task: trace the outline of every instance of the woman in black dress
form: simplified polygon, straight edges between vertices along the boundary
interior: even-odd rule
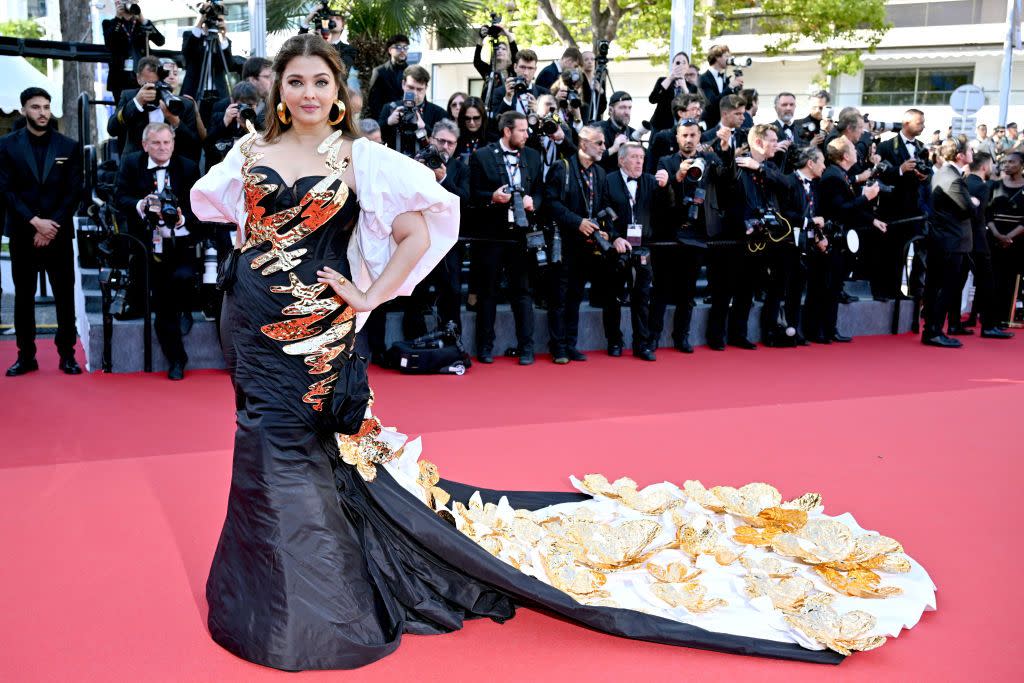
[[[356,331],[367,312],[393,296],[408,293],[456,242],[459,200],[440,188],[430,170],[380,145],[355,137],[336,50],[314,34],[289,38],[275,60],[267,132],[246,136],[192,191],[193,210],[201,220],[239,224],[241,242],[227,271],[223,338],[236,393],[237,426],[228,510],[207,583],[210,633],[223,647],[247,660],[285,670],[351,668],[371,663],[396,649],[403,633],[434,634],[457,630],[469,618],[509,619],[518,604],[527,603],[616,635],[707,649],[833,663],[853,649],[869,649],[916,620],[933,599],[931,582],[918,564],[898,556],[896,542],[875,535],[853,564],[871,560],[874,570],[904,573],[885,580],[907,595],[886,600],[889,609],[875,617],[850,611],[841,633],[836,620],[855,598],[828,595],[807,583],[789,587],[789,612],[771,609],[772,583],[783,569],[759,562],[768,552],[759,531],[741,542],[727,537],[715,515],[748,514],[779,500],[771,487],[705,490],[697,483],[656,485],[638,492],[630,481],[588,476],[572,493],[496,492],[441,480],[434,465],[419,458],[420,444],[382,426],[372,414],[365,360],[353,352]],[[785,576],[822,564],[812,530],[823,524],[832,532],[863,533],[851,519],[843,523],[821,515],[818,497],[806,496],[766,515],[787,521],[777,552],[802,555]],[[742,596],[741,564],[758,583]],[[683,567],[689,562],[706,567],[707,583]],[[791,547],[781,543],[806,529],[810,539]],[[858,591],[884,590],[859,578]]]

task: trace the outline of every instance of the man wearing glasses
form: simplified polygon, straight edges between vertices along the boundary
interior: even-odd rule
[[[386,43],[386,47],[389,57],[388,61],[374,68],[370,80],[368,98],[368,117],[377,119],[385,105],[393,101],[401,99],[403,95],[403,73],[407,66],[407,58],[409,50],[409,38],[401,34],[397,34],[390,37]]]

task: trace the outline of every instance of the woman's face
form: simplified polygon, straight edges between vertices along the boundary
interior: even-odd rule
[[[510,61],[510,54],[507,45],[503,43],[499,43],[495,49],[496,60],[500,69],[501,68],[507,66]]]
[[[291,59],[284,69],[281,84],[281,98],[291,115],[293,125],[310,126],[326,123],[329,118],[332,106],[338,97],[338,86],[329,66],[323,59],[317,56],[301,56]]]
[[[567,100],[568,92],[567,88],[563,83],[557,90],[554,94],[558,101],[563,102]]]
[[[457,119],[465,100],[466,99],[460,96],[453,99],[449,106],[449,114],[453,119]]]
[[[467,131],[475,133],[480,130],[483,120],[483,112],[474,106],[470,106],[465,111],[465,123]]]

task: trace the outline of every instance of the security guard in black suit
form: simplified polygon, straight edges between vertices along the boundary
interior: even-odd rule
[[[50,95],[42,88],[29,88],[21,93],[22,112],[26,121],[26,127],[0,139],[0,188],[6,208],[5,232],[9,239],[12,274],[15,290],[15,321],[18,359],[7,371],[7,376],[17,376],[39,369],[36,359],[34,303],[39,271],[45,271],[52,287],[58,325],[55,341],[60,357],[59,367],[65,374],[80,374],[81,370],[74,358],[76,335],[74,302],[73,217],[82,195],[82,161],[79,147],[75,141],[51,129]]]
[[[470,192],[481,227],[482,237],[489,237],[499,241],[474,244],[474,255],[480,274],[476,326],[476,347],[478,359],[483,363],[492,363],[498,286],[503,271],[507,273],[509,285],[508,294],[517,329],[519,362],[522,366],[534,363],[534,313],[529,281],[532,255],[525,246],[523,229],[515,227],[513,215],[514,189],[521,189],[524,210],[533,221],[543,202],[543,185],[540,155],[535,151],[525,147],[528,135],[527,117],[519,112],[507,112],[499,117],[498,126],[501,136],[500,141],[480,148],[470,158]]]

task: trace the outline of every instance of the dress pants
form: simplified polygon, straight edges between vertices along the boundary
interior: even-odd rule
[[[964,253],[955,253],[944,250],[934,242],[928,245],[928,269],[925,283],[923,312],[925,322],[923,335],[925,339],[944,334],[946,320],[954,298],[958,300],[960,294],[961,270],[964,257]]]
[[[591,304],[601,307],[603,327],[608,345],[622,346],[623,340],[620,325],[620,307],[618,296],[624,285],[622,272],[616,270],[612,255],[595,255],[587,244],[579,244],[579,240],[574,240],[575,244],[567,248],[563,247],[563,259],[561,263],[550,265],[548,313],[549,346],[552,353],[556,355],[578,347],[579,311],[582,303],[587,282],[591,282]],[[563,246],[569,240],[563,239]]]
[[[19,233],[11,239],[10,248],[12,275],[15,291],[15,307],[14,318],[19,359],[25,361],[34,360],[36,352],[35,295],[38,282],[38,272],[44,271],[48,276],[54,300],[57,323],[56,344],[61,359],[73,357],[76,337],[74,298],[74,260],[72,240],[65,238],[57,238],[44,247],[34,247],[31,237]]]
[[[745,245],[735,246],[713,247],[708,250],[709,276],[712,300],[707,329],[707,340],[709,344],[725,344],[728,329],[728,340],[735,341],[748,338],[748,321],[753,299],[752,282],[752,275],[760,263],[760,255],[751,254]]]
[[[152,308],[155,314],[154,328],[161,348],[169,363],[187,363],[187,355],[184,348],[181,331],[181,315],[192,315],[192,296],[196,275],[194,260],[194,247],[191,241],[179,237],[174,246],[165,237],[163,253],[152,255],[150,281],[152,296]]]
[[[476,325],[476,348],[478,354],[493,352],[498,289],[502,273],[506,273],[508,284],[507,294],[515,321],[519,353],[534,351],[534,314],[532,294],[529,284],[532,257],[523,244],[507,242],[476,242],[474,246],[474,257],[479,268],[479,283]]]
[[[786,324],[796,329],[800,329],[801,300],[805,279],[803,261],[799,249],[791,243],[769,246],[765,253],[765,258],[768,268],[768,277],[765,301],[762,308],[761,319],[762,340],[777,336],[779,325],[778,321],[780,309],[784,312]]]
[[[839,300],[845,277],[846,252],[837,246],[825,253],[812,246],[807,258],[807,293],[803,318],[803,334],[810,339],[829,339],[838,332],[837,323]]]
[[[980,316],[982,329],[994,327],[1002,320],[995,305],[996,299],[996,288],[991,256],[989,253],[980,253],[975,251],[963,262],[960,283],[960,293],[966,285],[968,274],[973,272],[975,292],[972,310]],[[960,297],[950,300],[950,308],[948,314],[949,324],[955,324],[961,321]]]
[[[699,272],[707,250],[686,245],[657,247],[653,251],[652,258],[657,264],[654,269],[654,288],[650,319],[650,327],[651,349],[657,347],[662,336],[666,308],[671,303],[675,304],[672,334],[673,343],[677,345],[688,342]]]
[[[657,341],[652,335],[651,321],[653,288],[653,271],[652,258],[649,254],[644,265],[631,257],[627,265],[618,269],[610,276],[622,279],[630,292],[630,304],[632,331],[632,346],[634,350],[654,350],[657,346]],[[610,298],[604,310],[609,316],[605,326],[605,333],[609,344],[622,345],[621,322],[621,308],[618,304],[613,292],[605,292]],[[616,287],[614,291],[619,291],[622,287]]]

